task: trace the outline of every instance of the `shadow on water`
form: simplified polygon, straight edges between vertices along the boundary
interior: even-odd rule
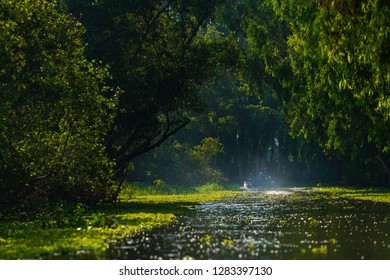
[[[390,219],[388,205],[366,201],[350,200],[341,199],[337,200],[329,200],[301,195],[299,189],[286,189],[280,190],[246,192],[233,200],[227,201],[204,203],[184,216],[180,217],[178,223],[162,228],[146,232],[114,244],[107,252],[106,259],[269,259],[390,259]]]

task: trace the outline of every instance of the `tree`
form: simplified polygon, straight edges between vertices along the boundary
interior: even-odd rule
[[[278,12],[289,23],[291,34],[288,39],[289,59],[296,79],[300,85],[294,87],[289,108],[289,115],[293,134],[315,139],[326,153],[335,153],[349,161],[343,167],[354,170],[354,183],[367,181],[388,185],[390,181],[389,162],[389,98],[388,94],[389,82],[388,44],[389,44],[388,29],[389,7],[384,1],[371,0],[359,1],[342,1],[330,0],[321,5],[316,1],[275,1]],[[383,175],[387,175],[387,182],[382,182]]]
[[[228,38],[212,38],[208,24],[212,21],[218,1],[211,0],[193,1],[184,0],[156,1],[68,1],[70,9],[76,17],[80,17],[87,30],[88,53],[90,57],[101,60],[110,65],[113,78],[112,85],[119,85],[123,92],[119,98],[118,113],[109,135],[106,140],[106,145],[110,158],[115,161],[118,176],[125,173],[129,162],[136,157],[157,147],[189,123],[191,117],[202,111],[204,105],[199,95],[199,89],[214,77],[226,65],[234,65],[236,51]]]
[[[290,96],[288,86],[291,81],[292,72],[287,60],[287,50],[285,42],[289,34],[288,27],[275,13],[272,1],[227,1],[226,5],[218,12],[220,24],[228,30],[234,30],[245,58],[246,69],[238,74],[236,83],[241,84],[241,95],[247,99],[246,103],[233,109],[240,118],[240,140],[238,145],[243,162],[248,163],[252,173],[258,173],[261,167],[267,166],[272,169],[274,174],[281,178],[291,177],[288,157],[296,152],[298,141],[293,140],[289,135],[286,114],[286,105],[289,101]]]
[[[179,137],[187,130],[187,127],[180,132],[162,144],[159,148],[139,157],[133,161],[134,165],[134,170],[129,173],[128,180],[138,181],[151,183],[157,180],[161,180],[171,185],[189,186],[193,186],[211,183],[220,183],[226,180],[220,169],[216,167],[215,163],[216,159],[223,151],[223,147],[218,139],[207,137],[201,140],[198,144],[191,144],[196,141],[192,136],[191,139]]]
[[[20,0],[16,1],[1,1],[0,6],[0,132],[0,187],[1,199],[0,208],[2,212],[21,209],[35,211],[40,208],[49,207],[56,203],[79,202],[95,204],[111,198],[112,174],[113,166],[106,154],[103,142],[113,118],[117,92],[103,84],[109,78],[107,69],[85,59],[83,41],[84,29],[68,14],[64,13],[60,4],[54,1],[37,1]]]
[[[305,169],[297,172],[311,177],[317,173],[318,178],[327,176],[339,181],[345,176],[351,183],[358,184],[366,183],[389,184],[389,156],[388,65],[387,61],[388,43],[388,5],[383,1],[315,1],[287,0],[265,0],[263,1],[229,1],[226,7],[219,11],[222,24],[226,29],[235,31],[248,59],[250,81],[255,81],[257,88],[249,87],[250,91],[258,91],[260,103],[265,101],[267,92],[272,91],[277,105],[272,107],[277,112],[278,120],[276,134],[266,130],[278,140],[279,165],[283,168],[294,168],[285,162],[292,160]],[[387,183],[383,181],[383,175],[388,176]],[[321,149],[316,149],[313,143],[317,143]],[[288,134],[296,138],[291,139]]]

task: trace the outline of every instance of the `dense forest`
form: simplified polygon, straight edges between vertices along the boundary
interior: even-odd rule
[[[195,185],[207,182],[240,183],[266,167],[279,184],[324,184],[390,187],[390,3],[386,0],[89,0],[0,0],[0,214],[12,213],[17,210],[33,211],[68,202],[92,205],[115,201],[123,182],[134,181],[180,185]]]

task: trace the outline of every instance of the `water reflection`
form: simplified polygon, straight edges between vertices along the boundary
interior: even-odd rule
[[[296,190],[273,191],[266,192],[252,192],[232,201],[222,202],[205,203],[188,215],[180,218],[178,223],[167,227],[146,232],[113,245],[107,253],[107,259],[265,259],[390,259],[390,226],[388,205],[368,202],[339,200],[339,201],[292,199],[291,193]]]

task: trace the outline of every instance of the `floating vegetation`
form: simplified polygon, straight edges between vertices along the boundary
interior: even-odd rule
[[[328,246],[326,245],[322,245],[319,247],[315,247],[311,249],[311,252],[314,254],[320,254],[327,255],[328,253]]]
[[[345,188],[316,187],[311,189],[299,188],[276,191],[220,192],[206,192],[211,186],[204,189],[205,193],[198,193],[190,195],[170,195],[134,196],[128,200],[123,199],[121,203],[115,207],[103,207],[94,214],[85,213],[82,221],[87,222],[80,225],[76,222],[74,227],[61,228],[54,226],[43,229],[38,221],[15,222],[3,220],[0,224],[0,258],[25,258],[92,259],[96,258],[111,259],[313,259],[390,259],[390,196],[386,191]],[[61,224],[56,220],[54,225]]]
[[[315,219],[311,217],[309,217],[308,221],[309,219],[309,224],[312,226],[317,226],[319,222]]]
[[[206,235],[208,236],[204,236],[200,238],[200,241],[205,243],[210,244],[211,242],[212,236],[210,235]]]
[[[224,239],[222,243],[224,247],[225,246],[233,246],[234,242],[234,240],[228,239]]]
[[[70,216],[58,215],[29,220],[23,220],[12,218],[0,220],[0,259],[76,259],[85,258],[89,259],[106,258],[106,250],[124,238],[128,237],[140,232],[145,232],[155,228],[159,228],[176,222],[178,216],[190,211],[196,211],[194,205],[201,202],[228,199],[238,193],[226,190],[212,193],[197,193],[182,195],[163,195],[135,196],[123,200],[118,205],[98,208],[98,212],[88,214],[84,209],[78,210]]]
[[[244,192],[231,200],[219,201],[200,204],[197,210],[183,216],[179,217],[179,224],[154,230],[148,233],[149,243],[139,243],[138,253],[125,255],[125,251],[121,251],[121,255],[110,255],[116,258],[128,258],[147,259],[151,254],[161,259],[181,259],[185,258],[198,259],[390,259],[390,233],[389,212],[390,204],[378,198],[374,200],[360,199],[362,193],[361,189],[356,190],[357,197],[352,198],[353,189],[331,188],[309,189],[299,188],[268,192],[254,191]],[[135,236],[129,239],[124,240],[124,243],[133,243],[139,237]],[[370,195],[366,192],[365,197],[376,197]]]

